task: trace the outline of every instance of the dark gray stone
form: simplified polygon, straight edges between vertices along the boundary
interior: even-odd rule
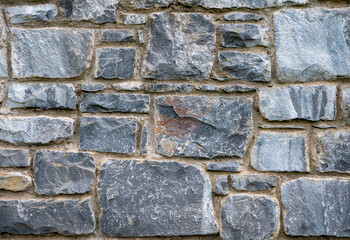
[[[74,88],[72,84],[11,84],[8,88],[8,92],[7,105],[11,108],[29,108],[52,109],[75,109],[76,105],[77,97],[74,91]]]
[[[102,30],[102,42],[132,42],[135,40],[133,35],[132,31],[128,30]]]
[[[236,161],[228,161],[226,162],[213,162],[208,164],[207,166],[207,170],[210,171],[217,171],[234,172],[239,172],[239,163]]]
[[[350,19],[350,8],[336,9],[309,8],[311,9],[290,9],[278,12],[274,14],[274,23],[276,56],[279,68],[279,81],[286,82],[301,82],[327,80],[338,78],[350,77],[350,29],[349,25]]]
[[[103,213],[100,219],[100,226],[102,233],[109,236],[120,237],[165,236],[208,235],[219,233],[213,215],[211,188],[209,181],[205,174],[197,167],[174,161],[147,161],[125,160],[110,160],[102,165],[98,188],[99,203],[102,208]]]
[[[325,236],[350,237],[349,225],[350,221],[350,206],[349,202],[350,196],[350,181],[344,181],[333,179],[324,179],[300,178],[302,179],[292,180],[281,186],[281,192],[284,216],[284,230],[286,234],[293,236]]]
[[[241,240],[262,239],[260,240],[276,239],[273,235],[277,232],[278,228],[279,210],[278,204],[275,199],[266,196],[240,194],[236,195],[232,195],[226,198],[223,203],[221,209],[221,225],[220,236],[225,240],[239,239]]]
[[[130,92],[136,91],[140,91],[144,89],[143,83],[141,82],[128,82],[130,81],[123,83],[113,84],[113,88],[119,91],[132,91]]]
[[[126,112],[145,113],[149,112],[150,95],[132,94],[88,94],[84,93],[82,99],[80,106],[80,110],[83,112]]]
[[[198,89],[198,90],[206,92],[220,92],[220,88],[215,86],[209,85],[202,85],[204,86],[200,86]]]
[[[292,125],[277,125],[273,124],[275,125],[260,125],[257,127],[264,129],[288,129],[301,130],[305,130],[306,128],[302,126]]]
[[[246,149],[246,146],[251,136],[252,128],[252,99],[243,97],[230,98],[216,97],[208,97],[190,96],[186,97],[178,96],[169,96],[165,97],[158,97],[155,99],[156,107],[156,130],[157,149],[158,153],[167,156],[195,157],[206,158],[212,158],[220,156],[229,156],[242,157]]]
[[[124,22],[124,24],[129,25],[136,25],[145,24],[146,22],[146,17],[145,15],[135,14],[127,14],[123,16]]]
[[[18,6],[5,8],[6,16],[9,22],[13,24],[32,22],[49,21],[56,17],[57,15],[57,6],[53,4],[44,4],[42,5],[32,5]]]
[[[219,60],[222,71],[227,72],[233,77],[237,79],[248,81],[261,82],[269,82],[271,79],[271,65],[270,60],[268,56],[264,54],[247,53],[239,52],[219,52]]]
[[[350,88],[344,88],[342,92],[342,108],[344,116],[344,119],[347,125],[350,125]]]
[[[95,228],[95,223],[94,214],[91,208],[89,199],[85,199],[80,201],[71,199],[65,200],[56,199],[54,200],[33,200],[29,201],[13,200],[0,200],[0,211],[1,215],[0,222],[0,233],[21,234],[40,234],[57,233],[70,236],[74,235],[89,234],[93,232]]]
[[[259,89],[259,107],[263,117],[271,121],[280,121],[298,119],[313,121],[324,120],[335,120],[336,116],[336,86],[289,86],[291,87],[268,88],[263,88]]]
[[[24,29],[12,28],[12,39],[11,46],[12,50],[11,59],[14,78],[28,78],[32,77],[55,78],[70,78],[80,76],[87,67],[92,57],[93,35],[93,31],[85,29],[63,29],[57,28],[35,29]]]
[[[283,134],[277,133],[263,133],[259,135],[259,136],[250,154],[251,164],[253,168],[259,171],[291,172],[289,171],[304,172],[309,171],[309,163],[308,156],[306,153],[306,135]]]
[[[82,117],[80,123],[80,150],[93,151],[104,152],[127,153],[135,153],[136,143],[136,133],[137,123],[134,118],[125,118],[103,117]]]
[[[228,177],[225,175],[221,175],[217,177],[216,180],[215,190],[214,191],[216,195],[223,196],[228,194]]]
[[[105,85],[103,84],[82,84],[82,91],[87,92],[96,92],[103,91],[105,89]]]
[[[269,190],[274,187],[276,186],[276,178],[275,176],[263,175],[230,175],[232,182],[232,187],[237,190],[256,191],[264,191]]]
[[[135,7],[143,9],[147,9],[151,8],[162,7],[162,8],[167,7],[172,3],[173,3],[173,0],[132,0],[132,3]]]
[[[0,149],[0,167],[28,167],[30,164],[29,156],[29,152],[27,150],[7,149]]]
[[[100,77],[107,79],[126,79],[134,77],[135,59],[135,48],[103,48],[97,50],[97,57],[96,61],[97,69],[95,77],[97,78]]]
[[[3,49],[0,49],[0,77],[6,77],[8,76],[7,63],[7,58],[5,48],[1,48]],[[1,35],[0,37],[0,47],[1,45]],[[0,27],[0,31],[1,33],[1,29]]]
[[[246,12],[233,12],[224,15],[224,19],[230,21],[243,21],[260,20],[264,18],[260,15]]]
[[[148,135],[147,126],[144,126],[142,130],[141,137],[141,155],[146,155],[148,151],[147,152],[148,139]]]
[[[184,84],[178,83],[172,84],[168,84],[164,83],[166,84],[151,84],[147,85],[146,90],[147,92],[160,93],[169,93],[173,92],[182,93],[188,93],[194,90],[194,85],[190,84]]]
[[[213,64],[214,58],[215,31],[215,27],[211,18],[206,15],[190,13],[159,13],[151,15],[150,31],[148,48],[143,70],[143,77],[154,79],[200,79],[209,77],[210,72]]]
[[[93,182],[95,175],[95,167],[94,160],[89,153],[75,152],[68,152],[48,151],[42,150],[37,152],[33,163],[35,191],[40,194],[52,196],[60,194],[69,194],[84,193],[90,191],[92,182]]]
[[[252,87],[242,86],[236,85],[232,85],[234,86],[228,86],[221,89],[226,93],[240,93],[251,92],[255,92],[256,90],[256,88]]]

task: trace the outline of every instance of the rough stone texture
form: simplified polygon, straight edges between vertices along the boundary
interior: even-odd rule
[[[150,95],[132,94],[84,94],[80,106],[80,110],[83,112],[124,112],[145,113],[149,112]]]
[[[240,239],[240,240],[263,239],[276,239],[271,235],[278,230],[279,209],[278,204],[275,199],[265,196],[240,194],[238,195],[232,195],[226,198],[221,207],[221,227],[220,236],[225,240]]]
[[[159,13],[151,15],[151,22],[148,48],[143,70],[143,77],[154,79],[200,79],[208,77],[213,64],[214,58],[213,54],[215,39],[215,28],[212,20],[209,16],[200,14]]]
[[[145,24],[146,22],[146,17],[145,15],[135,14],[127,14],[123,16],[124,20],[124,24],[129,25],[136,25]]]
[[[251,164],[253,168],[259,171],[291,172],[289,171],[304,172],[309,171],[309,163],[308,156],[306,153],[306,135],[285,134],[275,133],[263,133],[259,135],[259,136],[250,154]]]
[[[103,48],[97,50],[96,68],[97,70],[95,76],[96,78],[101,77],[107,79],[126,79],[134,77],[135,59],[135,48]]]
[[[143,31],[142,30],[138,30],[138,34],[139,42],[140,44],[144,44],[145,42],[143,35]]]
[[[11,46],[12,50],[11,59],[14,78],[28,78],[32,77],[55,78],[70,78],[80,76],[88,66],[92,57],[93,35],[93,31],[85,29],[62,29],[58,28],[36,29],[26,29],[12,28],[12,39]]]
[[[228,177],[225,175],[221,175],[217,177],[216,180],[215,190],[214,191],[216,195],[219,195],[223,196],[228,194]]]
[[[235,92],[239,93],[252,92],[256,91],[256,88],[252,87],[241,86],[237,85],[232,85],[234,86],[228,86],[221,89],[226,93],[235,93]]]
[[[226,162],[213,162],[208,164],[207,166],[207,170],[210,171],[217,171],[234,172],[239,172],[239,163],[235,161],[228,161]]]
[[[131,42],[135,41],[132,31],[128,30],[102,30],[102,42]]]
[[[222,71],[227,72],[231,75],[236,79],[248,81],[261,82],[269,82],[271,79],[271,65],[270,60],[268,56],[264,54],[247,53],[237,52],[219,52],[219,58],[221,69]]]
[[[70,236],[75,235],[88,234],[94,231],[95,227],[95,223],[94,214],[91,208],[89,199],[82,200],[80,201],[71,199],[65,200],[33,200],[29,201],[11,200],[0,200],[0,211],[1,215],[0,222],[0,232],[14,234],[38,234],[57,233]]]
[[[147,85],[146,89],[144,89],[148,92],[161,93],[169,93],[173,92],[182,93],[188,93],[193,91],[195,87],[191,84],[185,84],[177,83],[175,84],[151,84]]]
[[[252,99],[243,97],[230,98],[216,97],[207,97],[189,96],[187,97],[173,96],[167,97],[158,97],[155,99],[156,107],[156,131],[157,149],[158,153],[167,156],[197,157],[204,158],[212,158],[220,156],[231,156],[242,157],[245,151],[247,143],[250,139],[252,128]]]
[[[350,125],[350,88],[344,88],[342,92],[342,106],[344,117],[344,119],[347,125]]]
[[[6,77],[8,76],[7,63],[6,56],[7,58],[5,48],[3,48],[1,49],[0,50],[0,77]],[[0,37],[0,45],[1,43],[1,35]],[[0,27],[0,31],[1,33],[1,29]],[[0,46],[1,47],[1,44]]]
[[[105,89],[105,85],[103,84],[82,84],[82,88],[81,86],[82,91],[87,92],[96,92],[103,91]]]
[[[314,121],[323,120],[335,120],[336,114],[336,86],[289,86],[291,87],[267,88],[263,88],[259,89],[259,107],[263,117],[271,121],[279,121],[299,119]]]
[[[72,84],[12,84],[8,87],[7,104],[10,108],[29,108],[52,109],[75,109],[76,105],[77,97],[74,91],[74,88]]]
[[[127,83],[123,83],[113,84],[113,88],[119,91],[132,91],[130,92],[136,91],[140,91],[144,89],[143,83],[139,82],[125,82]]]
[[[95,167],[94,160],[89,153],[76,152],[78,153],[70,152],[49,151],[41,150],[36,153],[33,166],[34,170],[34,177],[35,191],[42,195],[48,195],[52,196],[60,194],[69,194],[84,193],[90,191],[92,182],[93,182],[95,175]]]
[[[240,48],[244,47],[263,46],[268,46],[267,35],[267,31],[266,27],[262,25],[250,24],[222,24],[218,26],[222,35],[222,47],[229,47]]]
[[[263,16],[256,14],[245,12],[233,12],[224,15],[224,19],[230,21],[244,21],[259,20],[263,19]]]
[[[44,4],[44,5],[22,6],[10,7],[5,9],[6,15],[10,23],[15,24],[21,23],[32,22],[49,21],[53,19],[57,16],[57,9],[56,5],[52,4]]]
[[[144,126],[142,130],[141,139],[141,155],[146,155],[148,151],[147,152],[148,139],[148,135],[147,126]]]
[[[314,8],[310,9],[289,9],[274,14],[274,22],[276,54],[279,68],[279,80],[283,82],[300,82],[326,80],[344,77],[350,77],[350,37],[349,33],[350,9],[336,9],[332,10],[319,8]]]
[[[211,188],[208,178],[205,175],[199,168],[186,164],[173,161],[147,161],[125,160],[111,160],[103,164],[98,185],[99,204],[101,205],[103,213],[100,219],[101,232],[108,236],[123,237],[152,236],[168,236],[207,235],[216,234],[218,231],[213,215]]]
[[[232,187],[237,190],[256,191],[264,191],[269,190],[274,187],[276,186],[276,178],[275,176],[263,175],[230,175],[232,182]]]
[[[28,167],[30,164],[29,157],[29,153],[27,150],[7,149],[0,149],[0,167]]]
[[[134,153],[136,146],[136,132],[137,124],[136,119],[132,118],[124,118],[102,117],[82,117],[80,124],[80,150],[104,152],[125,153]]]
[[[143,9],[146,9],[158,7],[167,7],[174,1],[172,0],[132,0],[132,3],[135,7]]]
[[[281,188],[282,203],[284,208],[284,230],[288,235],[297,236],[323,236],[350,237],[349,227],[350,217],[349,215],[350,209],[349,201],[350,197],[350,181],[343,181],[332,179],[323,179],[301,178],[299,179],[290,181],[283,185]]]
[[[264,129],[290,129],[301,130],[305,130],[306,128],[302,126],[292,125],[260,125],[257,127]]]
[[[0,174],[0,189],[11,191],[23,191],[30,187],[31,183],[31,178],[28,176],[24,175],[20,173],[11,172],[11,173]]]
[[[54,142],[59,142],[67,140],[73,136],[73,126],[74,120],[69,118],[53,118],[41,116],[36,117],[26,117],[14,118],[16,117],[2,118],[0,120],[0,140],[8,142],[15,144],[48,144]]]

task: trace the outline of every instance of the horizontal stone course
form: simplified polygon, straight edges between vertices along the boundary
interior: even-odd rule
[[[0,149],[0,167],[28,167],[30,164],[29,156],[29,152],[27,150],[13,149]]]

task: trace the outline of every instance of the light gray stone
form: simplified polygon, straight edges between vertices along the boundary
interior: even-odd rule
[[[139,42],[140,44],[144,44],[145,42],[143,34],[143,31],[142,30],[138,30],[138,34]]]
[[[319,123],[321,124],[318,124],[312,125],[312,127],[320,129],[326,129],[333,128],[337,128],[337,127],[333,125],[325,124]]]
[[[148,161],[126,160],[110,160],[102,165],[98,188],[99,203],[102,208],[102,215],[100,219],[100,226],[102,233],[109,236],[120,237],[165,236],[209,235],[218,233],[218,229],[213,216],[213,212],[211,188],[208,178],[199,168],[186,164],[173,161]]]
[[[220,88],[212,85],[202,85],[204,86],[200,86],[200,87],[196,89],[198,90],[206,92],[220,92]]]
[[[13,172],[9,172],[11,173],[0,174],[0,189],[10,191],[23,191],[27,189],[31,186],[31,179],[29,176],[19,173]]]
[[[5,8],[6,16],[10,23],[14,24],[32,22],[49,21],[53,19],[57,16],[57,6],[53,4],[44,4],[42,5],[32,5],[18,6]]]
[[[248,21],[255,20],[255,21],[263,19],[263,16],[260,15],[247,12],[232,12],[224,15],[224,19],[230,21]]]
[[[141,155],[146,155],[148,151],[147,149],[148,143],[148,133],[147,126],[144,126],[142,130],[141,137]]]
[[[136,25],[145,24],[146,22],[146,17],[145,15],[135,14],[127,14],[123,16],[124,24],[129,25]]]
[[[30,164],[29,156],[29,152],[27,150],[7,149],[0,149],[0,167],[28,167]]]
[[[232,187],[237,190],[254,191],[264,191],[269,190],[274,187],[276,186],[276,178],[275,176],[267,175],[230,175],[232,182]]]
[[[132,0],[132,3],[135,7],[143,9],[147,9],[159,7],[163,7],[161,8],[168,7],[172,2],[173,4],[173,0]]]
[[[157,93],[169,93],[173,92],[182,93],[188,93],[193,91],[195,87],[191,84],[180,84],[182,83],[169,84],[163,83],[165,84],[160,83],[158,84],[151,84],[147,85],[146,89],[144,89],[148,92]]]
[[[228,177],[225,175],[221,175],[216,178],[215,190],[214,191],[216,195],[223,196],[228,194]]]
[[[344,116],[344,119],[347,125],[350,125],[350,88],[346,88],[342,90],[342,108]]]
[[[135,41],[132,31],[128,30],[102,30],[102,42],[131,42]]]
[[[144,89],[143,83],[141,82],[131,82],[127,81],[129,82],[113,84],[113,88],[119,91],[129,91],[131,92],[136,91],[140,91]]]
[[[0,49],[0,77],[7,77],[8,75],[7,59],[6,52],[5,48],[4,48]],[[1,36],[0,38],[0,45],[1,43]],[[1,28],[0,31],[1,33]],[[0,23],[1,25],[1,21]],[[0,46],[1,47],[1,44]]]
[[[96,92],[103,91],[105,89],[105,85],[103,84],[82,84],[82,91],[87,92]]]
[[[233,86],[228,86],[221,89],[226,93],[237,93],[235,92],[239,93],[254,92],[256,91],[256,88],[252,87],[243,86],[235,85],[231,85]]]
[[[226,162],[213,162],[208,164],[207,166],[207,170],[210,171],[217,171],[234,172],[239,172],[239,163],[236,161],[228,161]]]

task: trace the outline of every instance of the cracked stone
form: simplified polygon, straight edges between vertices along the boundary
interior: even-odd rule
[[[27,150],[7,149],[0,149],[0,167],[28,167],[30,164],[29,157],[29,153]]]
[[[32,22],[49,21],[53,19],[57,16],[57,8],[55,4],[44,4],[42,5],[36,5],[28,6],[30,5],[22,6],[18,6],[5,8],[6,17],[7,17],[10,23],[14,24]]]
[[[31,185],[31,178],[28,176],[22,174],[20,173],[12,172],[10,173],[0,174],[0,189],[11,191],[23,191],[30,187]]]
[[[232,180],[232,187],[237,190],[256,191],[266,191],[276,186],[276,178],[275,176],[267,175],[230,175],[230,176]]]
[[[230,21],[248,21],[255,20],[255,21],[263,19],[263,17],[261,15],[249,13],[247,12],[233,12],[224,15],[224,19]]]
[[[228,194],[228,179],[226,175],[221,175],[216,178],[215,190],[214,191],[216,195],[223,196]]]
[[[207,166],[207,170],[210,171],[217,171],[234,172],[239,172],[239,163],[236,161],[228,161],[226,162],[213,162],[208,164]]]
[[[131,42],[135,41],[132,31],[128,30],[102,30],[102,42]]]

